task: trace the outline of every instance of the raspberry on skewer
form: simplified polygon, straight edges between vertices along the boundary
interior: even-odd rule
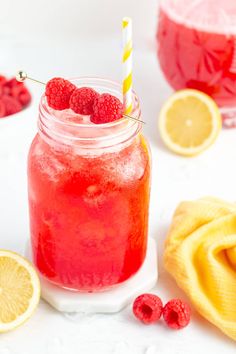
[[[145,124],[145,122],[141,120],[128,115],[124,114],[122,104],[118,98],[107,93],[100,95],[94,90],[91,88],[78,88],[69,81],[62,78],[53,78],[46,84],[27,75],[27,73],[21,70],[16,75],[16,81],[22,82],[28,79],[46,86],[45,93],[49,107],[50,107],[56,110],[62,110],[70,108],[76,113],[87,115],[91,115],[91,121],[96,124],[102,124],[114,121],[122,118],[123,117],[137,121]],[[23,95],[23,101],[25,98]]]
[[[94,100],[93,111],[93,113],[91,117],[91,121],[96,124],[101,124],[115,121],[122,118],[124,109],[122,104],[118,98],[107,93],[104,93],[98,97]]]
[[[61,110],[68,109],[70,106],[70,99],[73,92],[76,88],[77,87],[70,82],[70,81],[60,78],[57,77],[52,79],[46,84],[46,88],[45,93],[47,99],[48,105],[52,108],[56,110]]]
[[[95,99],[99,97],[99,95],[96,91],[91,88],[87,87],[83,87],[75,89],[70,98],[70,108],[76,113],[83,115],[91,115],[93,112],[93,107]]]

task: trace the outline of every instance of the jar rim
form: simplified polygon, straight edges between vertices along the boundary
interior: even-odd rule
[[[90,124],[61,119],[57,116],[57,112],[64,112],[62,111],[55,111],[48,106],[45,94],[42,95],[39,108],[39,130],[44,133],[46,130],[47,135],[51,135],[50,129],[54,129],[54,138],[68,138],[72,141],[81,141],[88,142],[94,140],[103,142],[102,141],[110,140],[114,138],[120,138],[130,132],[130,135],[137,135],[141,128],[142,123],[138,121],[141,116],[140,105],[139,100],[135,92],[132,89],[133,97],[133,108],[131,115],[138,120],[131,120],[133,119],[122,118],[113,122],[101,124]],[[108,79],[96,77],[77,77],[69,80],[78,87],[91,87],[101,91],[102,89],[114,94],[117,97],[122,100],[122,86],[116,82]],[[70,134],[70,136],[64,136],[63,128],[68,129],[75,129],[76,134]],[[90,132],[92,136],[83,136],[84,131]],[[100,132],[100,136],[93,136],[96,132]],[[111,131],[115,134],[107,134]],[[78,135],[82,133],[82,137]]]

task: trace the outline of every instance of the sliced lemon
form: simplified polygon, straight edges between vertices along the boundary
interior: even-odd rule
[[[40,297],[40,284],[38,276],[32,265],[25,259],[19,255],[10,251],[0,250],[0,332],[7,332],[19,326],[29,318],[37,307]]]
[[[169,149],[178,154],[186,156],[190,156],[197,155],[211,146],[218,136],[221,130],[222,124],[221,114],[217,105],[213,99],[207,95],[199,91],[191,89],[186,89],[175,92],[165,103],[160,111],[159,122],[160,135],[163,141]]]

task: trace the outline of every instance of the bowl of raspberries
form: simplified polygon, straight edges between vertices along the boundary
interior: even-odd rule
[[[9,117],[23,110],[30,104],[31,100],[31,95],[29,91],[23,82],[19,82],[14,78],[8,79],[5,75],[0,75],[0,121],[4,118]]]

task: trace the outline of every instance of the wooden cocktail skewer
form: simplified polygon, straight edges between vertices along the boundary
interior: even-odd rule
[[[21,71],[18,71],[15,77],[18,82],[22,82],[26,80],[27,79],[40,84],[46,86],[46,84],[45,83],[30,77],[29,77],[25,71],[19,70]],[[146,124],[144,121],[138,119],[128,115],[124,114],[124,117],[130,119],[137,121],[141,123]]]

